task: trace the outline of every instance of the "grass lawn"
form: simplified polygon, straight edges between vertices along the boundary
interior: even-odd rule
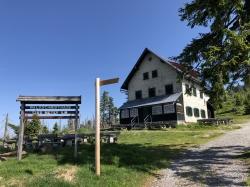
[[[0,164],[0,186],[61,186],[127,186],[142,186],[151,178],[157,176],[157,172],[161,169],[168,167],[169,163],[171,159],[177,157],[179,153],[189,147],[198,145],[206,142],[220,135],[224,132],[239,127],[235,126],[229,127],[225,126],[215,127],[201,127],[196,125],[192,127],[178,127],[175,129],[168,129],[160,131],[123,131],[120,136],[117,144],[102,144],[101,151],[101,177],[94,176],[94,145],[87,144],[79,146],[79,153],[78,160],[74,163],[73,156],[73,148],[65,148],[56,151],[52,154],[41,154],[31,153],[25,157],[22,161],[18,162],[14,158]]]

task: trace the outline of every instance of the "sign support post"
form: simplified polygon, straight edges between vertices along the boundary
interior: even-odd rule
[[[96,122],[95,126],[96,130],[95,137],[95,167],[96,175],[99,176],[100,176],[100,86],[117,83],[119,80],[119,78],[110,79],[106,80],[100,80],[100,78],[96,78],[95,85],[95,109],[96,107],[95,114],[95,122]]]
[[[78,142],[77,132],[78,126],[78,104],[76,104],[76,108],[75,111],[76,109],[75,114],[76,112],[75,117],[75,133],[74,148],[74,157],[76,160],[77,156],[77,148],[78,144],[77,146]]]
[[[25,108],[25,104],[23,103],[21,103],[21,110],[20,121],[19,132],[18,145],[18,149],[17,160],[19,160],[19,162],[22,158],[23,141],[24,129],[24,122]]]
[[[7,139],[7,135],[8,121],[8,114],[7,112],[5,124],[4,134],[3,143],[4,147],[5,147]]]
[[[95,118],[96,124],[95,129],[96,127],[95,142],[95,158],[96,174],[98,176],[100,176],[100,78],[96,78],[96,83],[95,81],[96,86],[95,90],[96,100],[95,107],[96,105]]]

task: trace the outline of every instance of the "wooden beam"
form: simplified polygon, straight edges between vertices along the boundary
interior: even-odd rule
[[[24,102],[26,104],[81,104],[81,96],[19,96],[17,99],[17,101]]]
[[[78,105],[76,105],[75,118],[75,135],[74,144],[75,142],[74,149],[74,157],[76,160],[77,156],[77,147],[78,145],[77,144],[78,140],[77,136],[78,122],[79,117],[78,116],[78,112],[79,114],[78,109]]]
[[[25,111],[25,114],[76,114],[76,111]]]
[[[95,113],[96,128],[95,139],[95,171],[97,176],[100,176],[100,78],[96,78],[95,87],[95,98],[96,96],[95,105],[96,110]]]
[[[24,129],[24,125],[25,109],[25,105],[22,101],[21,104],[21,109],[22,107],[21,111],[20,120],[19,133],[18,144],[17,159],[18,160],[20,161],[22,158],[23,141]]]
[[[119,79],[120,78],[112,78],[114,79],[100,80],[100,86],[107,85],[111,84],[118,83]]]
[[[38,116],[39,119],[75,119],[75,115],[73,116]],[[31,119],[34,117],[32,116],[25,116],[25,119]]]
[[[4,145],[7,139],[7,134],[8,120],[8,114],[7,112],[5,124],[4,135],[4,139],[3,137]]]
[[[32,109],[37,110],[37,109],[41,110],[46,109],[64,109],[62,110],[74,109],[77,107],[75,106],[25,106],[25,109]]]

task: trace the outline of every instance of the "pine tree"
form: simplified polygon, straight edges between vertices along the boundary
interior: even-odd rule
[[[192,28],[196,26],[204,26],[210,28],[209,32],[201,34],[185,47],[182,52],[177,58],[186,68],[187,75],[192,68],[200,72],[204,86],[207,88],[214,105],[218,107],[224,92],[221,92],[225,86],[231,86],[241,80],[245,81],[245,86],[249,85],[250,69],[250,61],[249,57],[250,49],[250,0],[236,0],[232,1],[228,0],[218,0],[214,1],[208,0],[194,0],[189,3],[185,4],[184,7],[179,10],[180,16],[182,21],[187,21],[187,25]]]
[[[27,121],[27,119],[24,123],[25,125],[24,134],[27,136],[32,137],[36,137],[39,133],[41,129],[41,124],[39,119],[37,115],[33,115],[32,118],[32,120],[31,121]]]
[[[101,103],[100,107],[101,115],[101,126],[104,127],[108,125],[109,126],[117,122],[117,117],[119,112],[118,111],[117,107],[114,106],[114,99],[111,97],[110,97],[108,92],[106,91],[104,91],[101,98]]]
[[[51,133],[55,134],[58,134],[59,132],[59,128],[57,122],[56,122],[53,127],[53,132]]]
[[[44,134],[48,134],[49,132],[48,128],[46,127],[48,126],[43,126],[42,129],[42,133]]]

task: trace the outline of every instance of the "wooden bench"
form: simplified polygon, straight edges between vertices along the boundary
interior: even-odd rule
[[[75,134],[67,134],[60,136],[59,136],[55,134],[43,134],[38,136],[38,142],[39,146],[42,144],[47,143],[56,144],[64,146],[66,145],[71,146],[73,146],[75,138]],[[118,137],[120,133],[119,131],[101,131],[100,135],[101,137],[101,141],[107,143],[116,143],[118,139]],[[83,133],[77,134],[78,143],[93,143],[95,140],[95,133],[93,132],[89,132],[91,133]]]
[[[233,119],[231,118],[210,118],[206,119],[201,119],[197,120],[198,123],[204,125],[218,125],[223,124],[228,125],[232,123],[233,121]]]

